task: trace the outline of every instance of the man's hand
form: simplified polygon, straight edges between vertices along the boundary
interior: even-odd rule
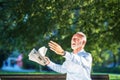
[[[50,62],[50,59],[47,57],[45,57],[46,61],[45,65],[46,64],[47,66]]]
[[[55,42],[51,41],[47,44],[49,44],[50,49],[56,53],[56,54],[60,55],[64,55],[64,51],[60,45]]]

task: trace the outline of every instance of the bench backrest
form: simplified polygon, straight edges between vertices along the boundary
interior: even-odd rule
[[[50,75],[44,74],[10,74],[12,75],[8,74],[10,75],[2,74],[0,76],[0,80],[66,80],[66,75],[60,74],[48,74]],[[109,80],[109,75],[92,75],[91,78],[92,76],[92,80]]]

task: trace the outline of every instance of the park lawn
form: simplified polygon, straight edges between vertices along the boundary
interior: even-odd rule
[[[110,80],[120,80],[120,74],[109,74],[109,76]]]
[[[0,74],[58,74],[60,73],[52,72],[15,72],[3,71],[0,70]]]

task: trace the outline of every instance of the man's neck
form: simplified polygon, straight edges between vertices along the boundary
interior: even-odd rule
[[[82,48],[78,48],[72,51],[74,52],[72,53],[76,54],[84,49]]]

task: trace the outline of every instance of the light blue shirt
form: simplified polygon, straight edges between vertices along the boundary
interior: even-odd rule
[[[88,53],[83,50],[82,50],[77,54],[75,54],[67,52],[66,53],[64,57],[65,57],[65,61],[62,65],[56,64],[52,62],[51,61],[49,65],[48,63],[48,67],[49,67],[53,70],[57,72],[65,74],[63,73],[67,73],[66,78],[66,80],[91,80],[91,75],[90,77],[92,62],[92,58],[91,54]]]

